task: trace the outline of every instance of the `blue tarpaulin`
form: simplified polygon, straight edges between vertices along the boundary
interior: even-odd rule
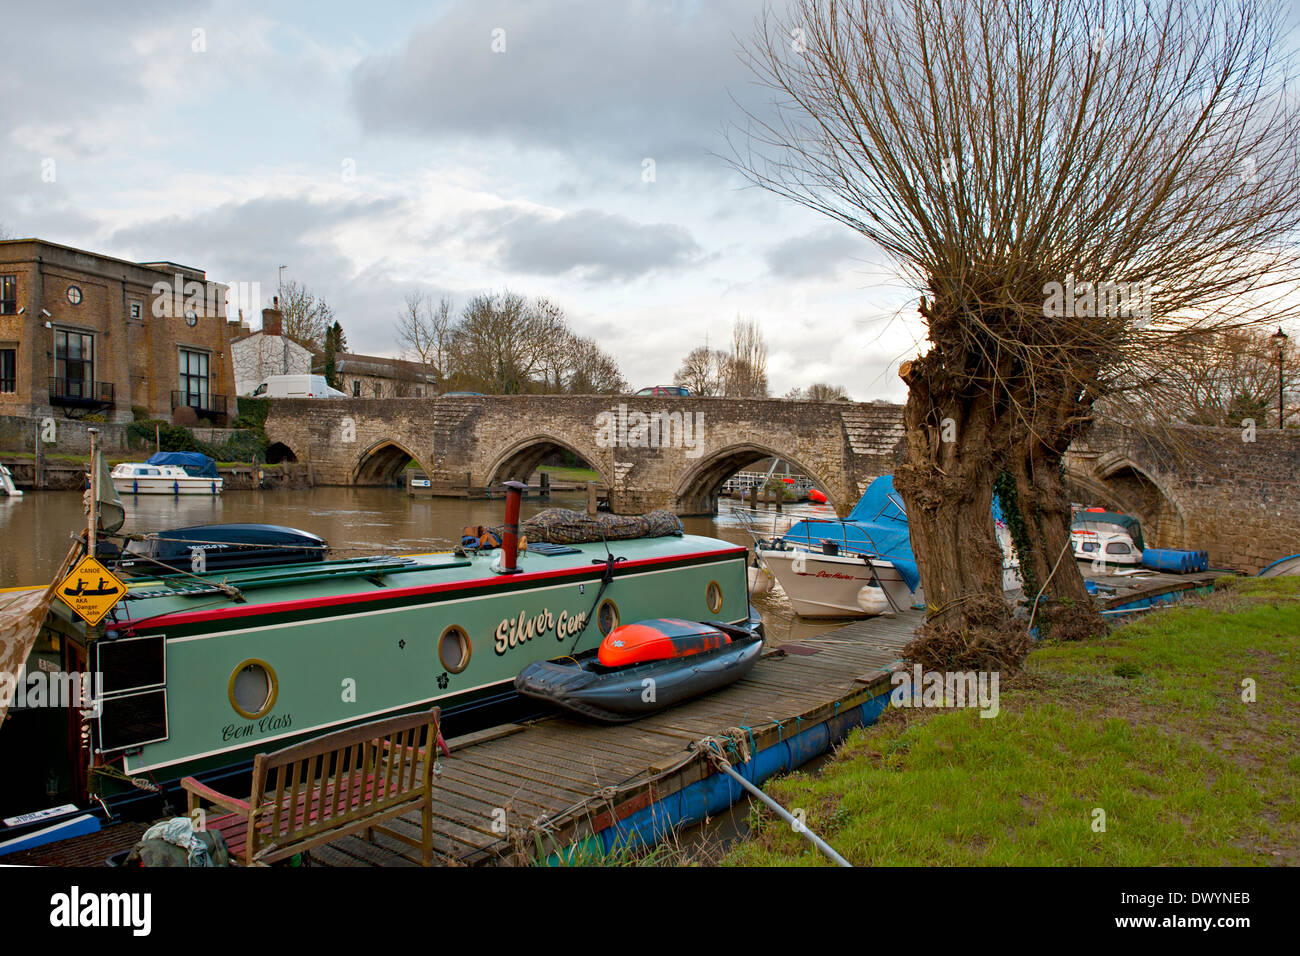
[[[813,550],[821,550],[822,540],[832,540],[843,551],[866,554],[889,560],[895,567],[909,588],[915,590],[919,584],[919,572],[911,545],[907,515],[901,496],[894,488],[892,474],[875,478],[844,522],[807,520],[796,523],[783,536],[784,541]],[[995,522],[1000,523],[1004,520],[998,499],[994,494],[992,512]]]
[[[181,467],[190,475],[194,477],[219,478],[214,460],[207,456],[199,453],[177,452],[159,452],[147,459],[147,463],[153,465],[172,465]]]

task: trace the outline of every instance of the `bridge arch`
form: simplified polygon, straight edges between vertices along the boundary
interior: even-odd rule
[[[277,441],[269,444],[266,450],[266,462],[269,464],[277,464],[285,462],[295,462],[299,459],[292,449],[286,444],[282,442]]]
[[[395,484],[404,471],[408,462],[412,459],[419,461],[418,457],[403,444],[393,439],[383,439],[363,451],[353,467],[350,479],[350,484],[359,485],[383,486]]]
[[[607,488],[612,486],[610,476],[602,464],[599,456],[573,442],[548,433],[536,433],[512,443],[496,455],[486,472],[485,484],[491,485],[506,481],[515,480],[526,482],[528,478],[546,458],[558,451],[569,451],[583,461],[598,474],[600,483]]]
[[[795,466],[831,498],[831,505],[837,508],[851,508],[855,502],[842,502],[835,500],[834,485],[827,482],[823,476],[786,452],[753,442],[730,444],[695,462],[680,479],[675,490],[675,505],[678,514],[689,515],[713,514],[717,512],[718,494],[728,477],[756,462],[769,458],[777,458]]]
[[[1185,544],[1187,527],[1183,507],[1161,480],[1127,456],[1119,453],[1111,453],[1098,459],[1090,473],[1067,467],[1066,481],[1081,498],[1093,498],[1101,504],[1138,517],[1142,522],[1145,542],[1151,547],[1181,547]]]

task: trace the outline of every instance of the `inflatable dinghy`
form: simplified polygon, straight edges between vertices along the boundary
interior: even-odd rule
[[[635,720],[728,685],[747,675],[761,653],[764,636],[761,622],[753,619],[747,627],[661,618],[617,627],[607,635],[595,654],[531,663],[515,679],[515,688],[521,695],[546,702],[578,716],[604,723],[618,723]]]

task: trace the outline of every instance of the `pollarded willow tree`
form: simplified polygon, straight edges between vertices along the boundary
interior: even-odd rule
[[[1297,272],[1296,237],[1300,214],[1300,110],[1292,61],[1280,50],[1283,7],[1267,0],[1148,0],[794,0],[786,16],[765,15],[743,56],[774,97],[772,115],[751,115],[731,161],[750,181],[845,224],[880,246],[917,291],[927,338],[924,354],[899,369],[908,389],[904,459],[895,477],[906,503],[929,611],[923,634],[936,646],[1007,646],[1007,634],[1025,646],[1002,598],[1000,557],[990,511],[995,481],[1012,488],[1028,534],[1021,558],[1026,576],[1061,606],[1090,607],[1078,568],[1068,556],[1070,508],[1063,482],[1063,454],[1090,426],[1098,399],[1120,404],[1159,378],[1161,360],[1210,332],[1287,318]]]

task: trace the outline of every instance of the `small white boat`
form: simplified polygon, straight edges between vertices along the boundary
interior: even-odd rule
[[[793,548],[758,548],[757,553],[762,565],[772,573],[781,585],[796,614],[804,618],[835,618],[872,616],[906,610],[921,599],[921,588],[912,591],[892,561],[884,558],[842,553],[828,554]]]
[[[1073,553],[1076,559],[1124,567],[1141,565],[1145,548],[1140,523],[1135,517],[1098,508],[1089,508],[1076,513],[1072,521],[1071,536]]]
[[[2,464],[0,464],[0,493],[11,497],[18,498],[23,496],[23,492],[16,488],[9,470]]]
[[[192,476],[182,467],[175,465],[123,462],[114,467],[110,474],[113,486],[120,494],[221,495],[224,480],[220,477]]]

